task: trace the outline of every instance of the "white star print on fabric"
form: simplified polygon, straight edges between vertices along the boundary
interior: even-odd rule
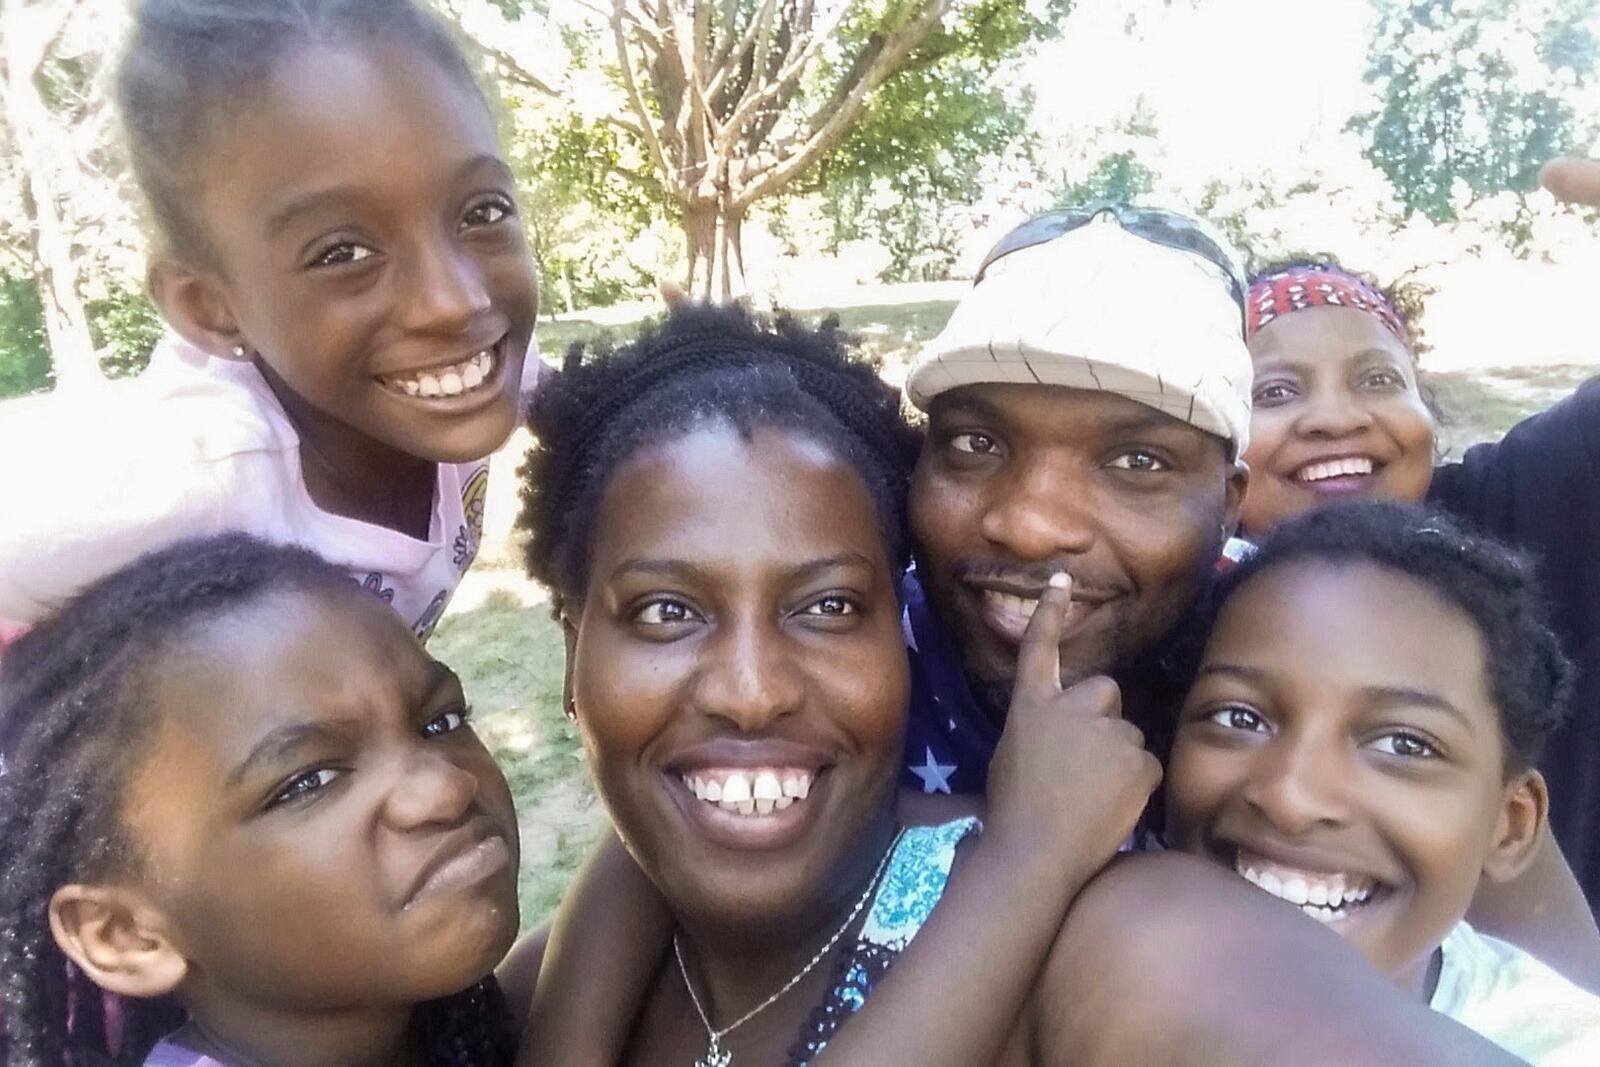
[[[956,764],[946,765],[938,763],[930,747],[925,747],[925,764],[921,766],[910,766],[910,771],[922,780],[924,794],[944,793],[949,795],[952,791],[948,779],[950,774],[956,771]]]

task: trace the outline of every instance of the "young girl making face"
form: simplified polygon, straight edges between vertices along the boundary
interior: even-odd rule
[[[517,213],[514,181],[485,101],[449,32],[412,0],[142,0],[116,87],[132,162],[159,235],[149,274],[152,297],[191,348],[163,346],[149,371],[82,443],[20,473],[38,478],[0,529],[0,616],[30,622],[90,579],[178,536],[232,528],[316,548],[397,609],[419,635],[429,633],[477,547],[487,475],[484,460],[511,431],[537,307],[534,270]]]
[[[93,585],[9,650],[0,679],[0,740],[9,760],[0,782],[0,971],[6,978],[0,1057],[14,1067],[57,1067],[65,1061],[163,1065],[492,1064],[509,1060],[507,1021],[490,973],[516,934],[517,827],[506,782],[470,724],[470,711],[454,673],[428,656],[395,614],[314,555],[235,534],[172,545]],[[104,1037],[97,996],[69,973],[63,957],[100,988],[124,996],[120,1040]]]
[[[1178,723],[1168,776],[1169,843],[1216,860],[1347,937],[1378,967],[1404,988],[1527,1060],[1568,1055],[1588,1063],[1600,1049],[1600,1002],[1508,943],[1478,934],[1462,920],[1481,880],[1512,880],[1530,863],[1547,813],[1545,784],[1534,766],[1544,739],[1562,718],[1570,670],[1546,624],[1529,569],[1504,550],[1461,533],[1448,521],[1399,505],[1350,503],[1286,522],[1262,543],[1259,554],[1224,577],[1214,627]]]

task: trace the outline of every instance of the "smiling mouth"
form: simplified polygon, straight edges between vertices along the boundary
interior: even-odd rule
[[[706,768],[681,776],[683,783],[697,800],[723,811],[754,818],[768,816],[808,799],[814,779],[812,771],[795,768],[774,767],[758,769],[718,769]]]
[[[1337,479],[1366,478],[1378,473],[1382,467],[1369,456],[1347,456],[1307,463],[1292,472],[1291,480],[1301,484],[1315,487],[1320,483],[1326,483]]]
[[[388,389],[408,397],[430,399],[455,397],[479,392],[493,385],[502,361],[499,350],[500,342],[492,345],[457,363],[437,366],[400,375],[379,376],[378,380]]]
[[[1335,924],[1346,920],[1384,895],[1387,887],[1370,876],[1346,872],[1318,872],[1288,866],[1240,850],[1235,859],[1233,868],[1241,877],[1273,896],[1299,907],[1303,913],[1326,924]]]
[[[972,584],[971,589],[977,594],[983,617],[991,629],[1014,643],[1019,643],[1039,604],[1042,590],[1031,595]],[[1062,638],[1063,644],[1079,629],[1102,601],[1073,598],[1063,623]]]

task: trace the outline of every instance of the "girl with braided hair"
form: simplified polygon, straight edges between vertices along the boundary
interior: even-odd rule
[[[511,1018],[490,973],[516,934],[517,825],[507,784],[473,727],[457,676],[429,656],[394,613],[311,552],[229,534],[175,543],[93,584],[11,647],[0,670],[0,856],[1,1061],[12,1067],[108,1064],[231,1067],[316,1064],[492,1065],[510,1062]],[[100,990],[121,995],[119,1020],[104,1026]]]

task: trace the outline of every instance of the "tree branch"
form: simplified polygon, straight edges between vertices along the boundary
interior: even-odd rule
[[[633,62],[622,20],[626,0],[614,0],[613,16],[611,20],[615,50],[630,105],[640,126],[646,147],[662,178],[663,186],[668,189],[676,189],[678,177],[669,163],[660,138],[636,81],[633,69]]]
[[[923,10],[888,37],[872,62],[830,113],[821,111],[813,115],[811,122],[813,131],[795,152],[759,173],[739,191],[733,206],[742,210],[762,197],[782,188],[821,155],[836,144],[860,116],[869,95],[893,73],[907,54],[930,33],[947,11],[951,0],[924,0]]]

